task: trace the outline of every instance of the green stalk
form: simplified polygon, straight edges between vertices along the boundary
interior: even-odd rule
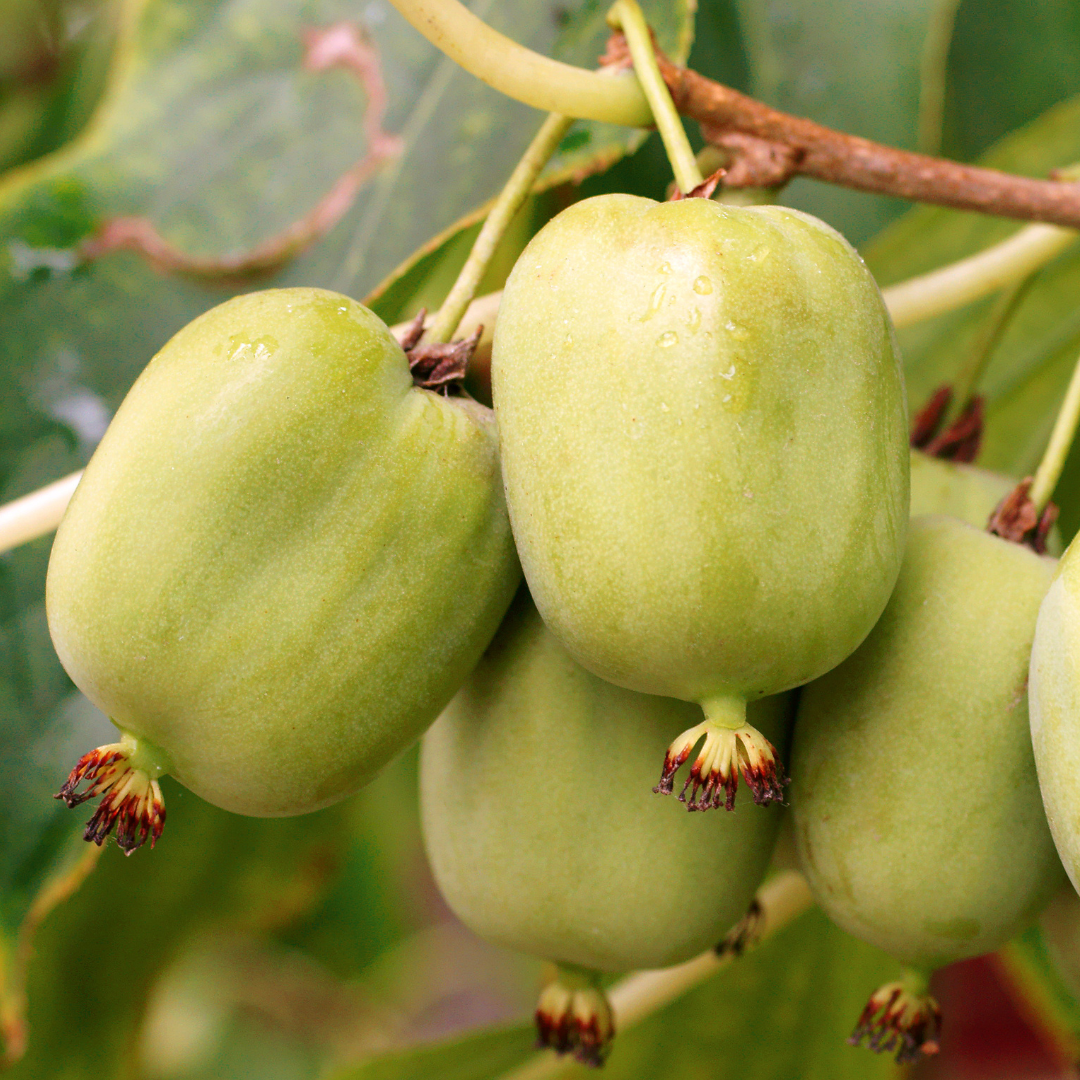
[[[981,329],[970,356],[953,381],[953,396],[943,418],[941,426],[944,431],[957,420],[972,396],[998,343],[1001,339],[1008,325],[1036,278],[1038,272],[1033,272],[1002,291],[997,298]]]
[[[1034,224],[1022,228],[1007,239],[967,258],[885,288],[882,293],[894,325],[898,328],[916,323],[967,305],[1023,278],[1045,265],[1075,243],[1080,236],[1076,230],[1045,224]]]
[[[704,181],[672,98],[659,70],[648,26],[637,0],[617,0],[608,13],[607,21],[612,28],[621,30],[626,39],[638,79],[650,107],[680,190],[685,194],[697,187]]]
[[[425,343],[441,343],[451,341],[468,306],[473,299],[481,279],[490,262],[501,239],[514,216],[526,199],[537,177],[553,154],[572,123],[572,118],[553,113],[547,117],[495,201],[465,263],[425,337]]]
[[[1080,418],[1080,359],[1078,359],[1063,402],[1056,419],[1049,443],[1036,472],[1028,495],[1040,515],[1048,504],[1059,479],[1074,438]]]
[[[636,78],[613,78],[554,60],[520,45],[491,28],[456,0],[391,0],[395,7],[420,33],[466,70],[506,95],[548,112],[634,127],[646,126],[653,122],[649,107]]]

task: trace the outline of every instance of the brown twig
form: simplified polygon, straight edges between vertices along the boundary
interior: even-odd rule
[[[307,214],[254,248],[233,255],[201,257],[188,254],[165,240],[146,216],[125,216],[106,220],[93,235],[80,245],[79,254],[86,262],[117,250],[135,251],[161,271],[226,284],[272,273],[327,233],[351,206],[362,186],[386,160],[401,152],[401,140],[381,128],[388,100],[377,51],[359,27],[343,21],[326,28],[305,31],[304,68],[317,72],[340,66],[354,73],[363,85],[367,98],[364,122],[367,144],[365,156],[343,174]]]
[[[1000,216],[1080,228],[1080,184],[1023,177],[893,148],[786,114],[690,70],[676,66],[657,49],[659,67],[679,112],[700,123],[705,139],[730,155],[724,187],[775,187],[800,174],[858,190]],[[620,67],[628,52],[621,34],[613,34],[602,63]]]

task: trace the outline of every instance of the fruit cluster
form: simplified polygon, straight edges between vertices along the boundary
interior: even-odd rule
[[[1080,809],[1073,780],[1080,763],[1080,557],[1061,563],[980,529],[1011,485],[997,477],[910,451],[903,381],[892,328],[874,280],[846,241],[821,221],[781,206],[738,208],[695,197],[664,203],[615,194],[573,204],[541,230],[516,264],[501,300],[492,361],[494,414],[459,390],[442,354],[422,353],[419,322],[404,344],[358,302],[317,289],[249,293],[211,310],[172,338],[137,380],[89,465],[54,542],[46,594],[51,634],[68,673],[121,730],[120,740],[83,757],[59,795],[70,804],[103,797],[85,835],[100,844],[113,829],[126,852],[159,837],[165,816],[157,777],[167,772],[213,804],[253,816],[302,814],[349,795],[424,731],[420,776],[423,825],[434,876],[453,911],[482,936],[560,964],[537,1009],[542,1042],[598,1064],[615,1030],[599,973],[675,964],[718,942],[747,909],[768,870],[789,797],[798,861],[820,905],[841,927],[897,957],[905,974],[872,995],[854,1036],[908,1060],[935,1048],[940,1020],[926,978],[936,966],[997,948],[1035,916],[1063,875],[1057,849],[1080,883]],[[679,795],[691,818],[662,798],[698,748]],[[1031,698],[1035,753],[1028,733],[1026,679],[1034,639]]]

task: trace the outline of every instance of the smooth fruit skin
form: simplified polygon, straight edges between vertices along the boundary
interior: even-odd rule
[[[983,530],[1000,503],[1016,488],[1018,481],[1014,478],[970,464],[945,460],[912,448],[910,456],[910,517],[946,514]],[[1060,531],[1055,524],[1046,536],[1046,549],[1049,554],[1059,557],[1063,548]]]
[[[910,517],[937,514],[946,514],[980,529],[985,528],[992,514],[1002,500],[1016,487],[1017,480],[967,463],[958,463],[931,456],[913,448],[910,454]]]
[[[926,969],[996,949],[1034,917],[1062,876],[1039,796],[1028,730],[1025,684],[1036,615],[1054,571],[1054,561],[948,517],[913,519],[900,578],[884,614],[864,644],[846,662],[802,690],[792,755],[791,795],[799,860],[819,903],[840,927],[914,967]]]
[[[152,360],[124,401],[88,466],[56,537],[46,582],[49,625],[60,660],[79,688],[121,728],[161,748],[164,769],[214,805],[249,815],[284,815],[316,810],[357,789],[426,728],[464,680],[494,632],[520,579],[499,479],[495,426],[490,411],[467,398],[448,398],[414,387],[405,356],[385,325],[364,306],[333,292],[300,288],[249,293],[214,308],[180,331]]]
[[[1080,547],[1074,539],[1061,559],[1058,572],[1040,607],[1030,662],[1029,685],[1031,736],[1044,805],[1057,850],[1074,887],[1080,889]]]
[[[546,623],[580,663],[599,676],[629,689],[698,701],[722,695],[749,699],[800,685],[837,665],[868,633],[884,606],[898,571],[908,515],[908,447],[903,382],[889,321],[873,278],[842,236],[808,215],[782,207],[735,208],[696,198],[660,204],[630,195],[605,195],[577,203],[553,219],[529,244],[506,283],[495,335],[492,372],[508,506],[526,579]]]
[[[550,960],[613,972],[678,963],[715,944],[744,913],[767,867],[782,818],[777,809],[742,803],[734,814],[677,814],[650,790],[655,759],[675,734],[695,719],[696,709],[684,702],[630,692],[595,677],[579,666],[546,628],[524,589],[469,681],[423,739],[421,757],[421,811],[426,848],[439,889],[461,921],[488,940]],[[790,702],[787,696],[759,701],[750,716],[779,747],[785,744]]]

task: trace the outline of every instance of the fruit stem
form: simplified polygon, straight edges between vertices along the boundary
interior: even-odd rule
[[[425,345],[449,342],[454,335],[509,224],[526,199],[537,177],[554,153],[573,121],[570,117],[552,113],[545,120],[494,202],[466,261],[424,339]]]
[[[80,470],[0,507],[0,554],[47,533],[56,527],[82,475]]]
[[[616,1031],[625,1032],[670,1004],[736,960],[736,954],[731,951],[721,952],[712,949],[683,964],[665,969],[640,972],[628,976],[609,988],[608,995],[612,1008]],[[795,871],[789,870],[778,873],[759,888],[755,898],[760,911],[759,930],[751,949],[785,927],[812,905],[812,897],[805,879]],[[575,1070],[573,1061],[545,1051],[499,1077],[498,1080],[555,1080]]]
[[[1058,413],[1048,445],[1036,472],[1028,496],[1039,515],[1045,509],[1058,482],[1080,421],[1080,358],[1073,371],[1066,394]]]
[[[418,31],[463,68],[501,92],[541,110],[561,113],[569,116],[635,127],[651,124],[653,114],[636,78],[614,78],[551,59],[516,43],[487,25],[456,0],[391,0],[397,9]]]
[[[607,15],[608,25],[624,34],[634,64],[634,68],[650,107],[678,186],[684,196],[703,184],[703,177],[679,116],[657,62],[650,30],[637,0],[617,0]]]
[[[881,293],[894,324],[898,329],[962,307],[988,295],[1044,266],[1074,244],[1080,236],[1076,230],[1052,225],[1034,224],[1022,228],[1005,240],[959,261],[884,288]]]
[[[1022,278],[1010,284],[999,294],[981,328],[969,357],[952,382],[953,395],[941,421],[941,429],[946,430],[957,420],[969,403],[996,347],[1039,273],[1037,269]]]

